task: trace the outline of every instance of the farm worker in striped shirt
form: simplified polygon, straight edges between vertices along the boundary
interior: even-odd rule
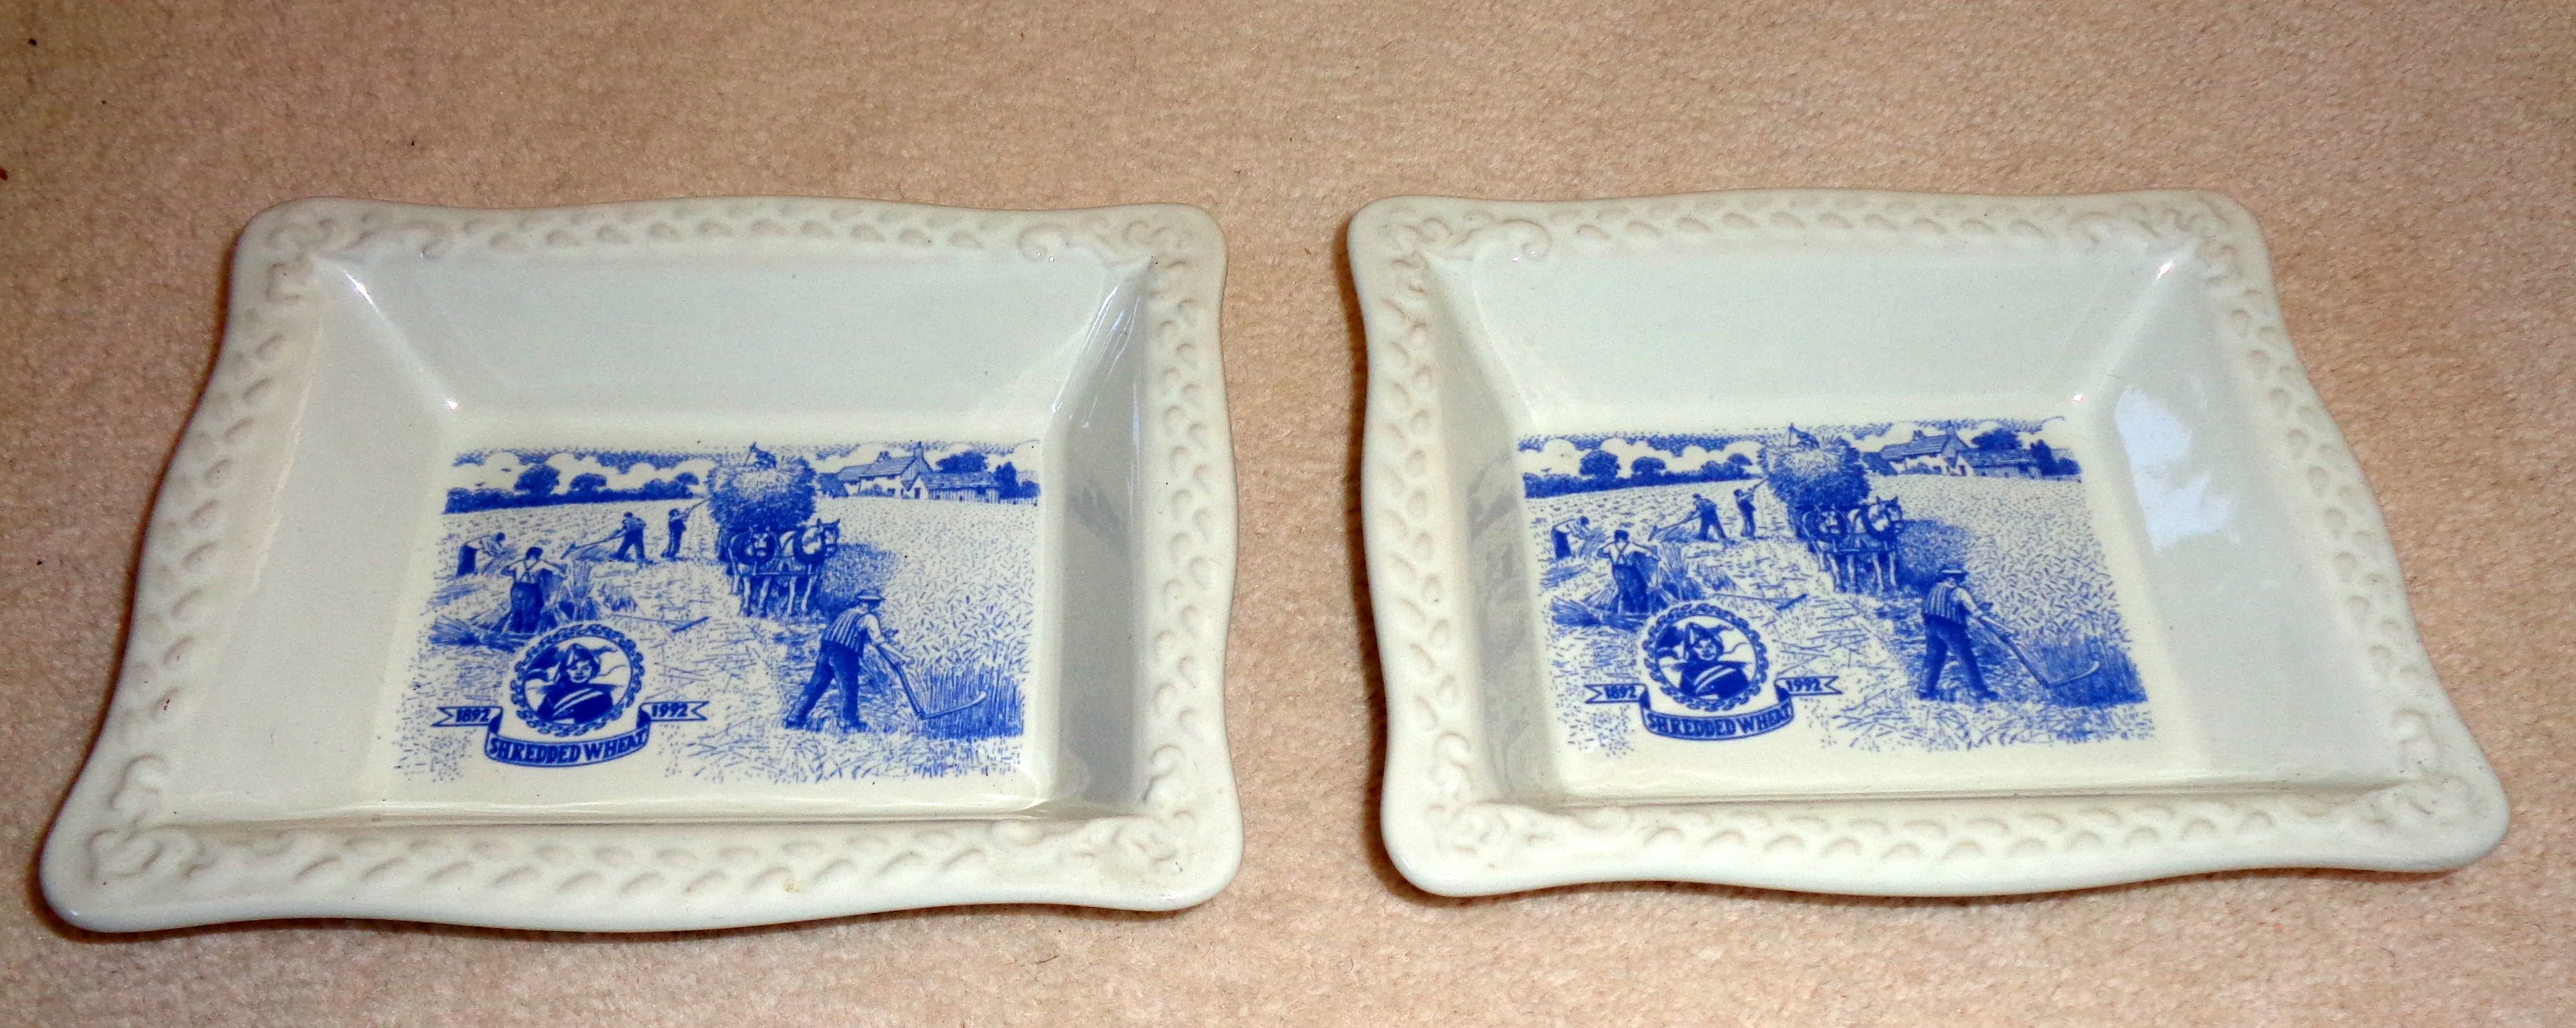
[[[1975,598],[1966,587],[1967,572],[1957,564],[1943,566],[1923,596],[1922,609],[1926,649],[1926,670],[1917,696],[1929,700],[1941,699],[1938,686],[1948,653],[1955,650],[1967,679],[1969,693],[1976,699],[1999,699],[1985,684],[1967,628],[1968,621],[1986,619]]]
[[[872,647],[900,682],[906,674],[894,652],[885,645],[891,633],[883,628],[876,612],[884,597],[875,589],[863,589],[853,599],[852,605],[836,616],[821,636],[812,676],[795,711],[786,719],[788,728],[803,729],[811,727],[809,716],[838,679],[842,687],[844,731],[865,730],[866,726],[859,716],[859,689],[864,673],[866,652]]]

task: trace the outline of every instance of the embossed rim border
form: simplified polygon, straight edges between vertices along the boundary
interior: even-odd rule
[[[1413,884],[1440,895],[1482,895],[1585,882],[1667,880],[1872,895],[1967,895],[2042,892],[2239,868],[2301,866],[2428,872],[2465,865],[2500,843],[2508,817],[2502,787],[2441,689],[2419,638],[2377,504],[2287,339],[2261,235],[2245,210],[2218,194],[2184,190],[2055,197],[2011,197],[1834,190],[1759,190],[1549,204],[1406,196],[1377,201],[1354,216],[1348,245],[1368,339],[1368,394],[1363,452],[1362,517],[1390,719],[1381,829],[1391,857]],[[1709,245],[1822,238],[1910,248],[1979,239],[2035,249],[2137,244],[2191,248],[2211,271],[2204,287],[2232,373],[2268,390],[2266,463],[2293,489],[2294,528],[2339,575],[2348,643],[2369,652],[2374,673],[2355,688],[2389,716],[2407,771],[2402,783],[2357,795],[2282,791],[2114,797],[1814,800],[1615,806],[1561,812],[1499,801],[1462,633],[1451,622],[1464,572],[1452,496],[1441,482],[1444,451],[1431,332],[1439,317],[1431,263],[1501,246],[1531,258],[1641,240],[1703,239]]]
[[[625,931],[716,928],[945,905],[1028,902],[1167,911],[1201,903],[1229,883],[1241,859],[1241,820],[1222,723],[1222,675],[1236,548],[1235,497],[1218,337],[1225,248],[1214,220],[1194,206],[1141,205],[1066,211],[992,211],[870,201],[793,198],[709,198],[487,211],[322,197],[286,203],[254,217],[236,243],[226,333],[208,383],[160,485],[145,541],[119,678],[102,732],[47,838],[39,872],[49,903],[74,925],[118,932],[281,917],[369,917],[519,928]],[[1143,596],[1138,749],[1145,767],[1132,814],[1051,820],[223,828],[172,824],[156,808],[170,766],[159,754],[211,687],[206,677],[240,607],[239,587],[257,558],[321,341],[315,297],[315,258],[371,246],[414,248],[425,258],[487,250],[516,255],[597,248],[669,252],[707,244],[900,254],[962,249],[1011,253],[1036,262],[1081,248],[1117,267],[1151,266],[1145,300],[1150,349],[1140,465],[1146,501],[1139,506]]]

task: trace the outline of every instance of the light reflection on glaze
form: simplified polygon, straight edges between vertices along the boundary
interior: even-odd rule
[[[2224,532],[2233,539],[2234,498],[2213,493],[2214,478],[2206,472],[2193,475],[2192,434],[2187,423],[2165,404],[2139,389],[2125,391],[2115,405],[2114,420],[2130,465],[2133,488],[2142,513],[2151,545],[2160,550],[2191,537]]]

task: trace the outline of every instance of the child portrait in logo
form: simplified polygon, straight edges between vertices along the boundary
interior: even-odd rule
[[[1691,602],[1674,606],[1652,621],[1640,637],[1645,674],[1667,697],[1691,709],[1714,712],[1736,709],[1762,694],[1768,660],[1757,633],[1743,618],[1710,602]]]
[[[520,720],[542,733],[561,736],[578,735],[598,729],[622,715],[640,691],[642,659],[634,643],[614,628],[587,622],[557,630],[531,644],[517,664],[511,694]]]

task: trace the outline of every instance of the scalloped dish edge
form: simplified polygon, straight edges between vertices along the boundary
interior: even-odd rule
[[[1179,204],[1018,213],[825,198],[707,198],[520,210],[472,210],[330,198],[293,201],[256,216],[236,245],[226,331],[213,372],[159,488],[142,553],[121,674],[94,749],[45,841],[40,879],[54,909],[82,928],[130,932],[245,919],[316,916],[374,917],[520,928],[628,931],[716,928],[955,904],[1034,902],[1164,911],[1201,903],[1229,883],[1241,859],[1241,818],[1222,726],[1222,679],[1236,547],[1236,507],[1218,333],[1225,246],[1207,213]],[[256,564],[320,345],[315,258],[372,247],[409,247],[428,260],[475,251],[684,250],[702,240],[900,255],[952,248],[1013,253],[1036,262],[1079,247],[1115,262],[1149,262],[1147,404],[1161,416],[1142,418],[1145,502],[1139,573],[1149,587],[1137,686],[1141,777],[1131,814],[1039,820],[866,821],[740,824],[200,827],[170,822],[161,797],[173,768],[165,754],[214,684],[206,679],[242,605],[241,587]]]
[[[1391,856],[1411,882],[1435,894],[1482,895],[1585,882],[1666,880],[1875,895],[1966,895],[2040,892],[2252,867],[2319,866],[2415,872],[2460,867],[2499,843],[2508,819],[2502,788],[2440,687],[2418,635],[2376,501],[2291,347],[2277,303],[2264,245],[2249,214],[2218,194],[2172,190],[2051,198],[1782,189],[1548,204],[1399,196],[1369,205],[1350,224],[1350,256],[1369,340],[1362,513],[1390,720],[1381,830]],[[2346,642],[2369,653],[2374,674],[2356,687],[2390,712],[2405,771],[2402,783],[2357,794],[2259,791],[2218,794],[1760,801],[1545,809],[1499,801],[1463,632],[1454,625],[1465,556],[1445,531],[1456,502],[1434,486],[1444,456],[1432,335],[1438,314],[1431,262],[1501,246],[1533,258],[1638,239],[1785,240],[1828,233],[1900,246],[1976,236],[2081,251],[2120,241],[2191,247],[2213,271],[2205,285],[2222,348],[2239,355],[2233,371],[2268,389],[2266,465],[2304,482],[2294,525],[2341,582]]]

